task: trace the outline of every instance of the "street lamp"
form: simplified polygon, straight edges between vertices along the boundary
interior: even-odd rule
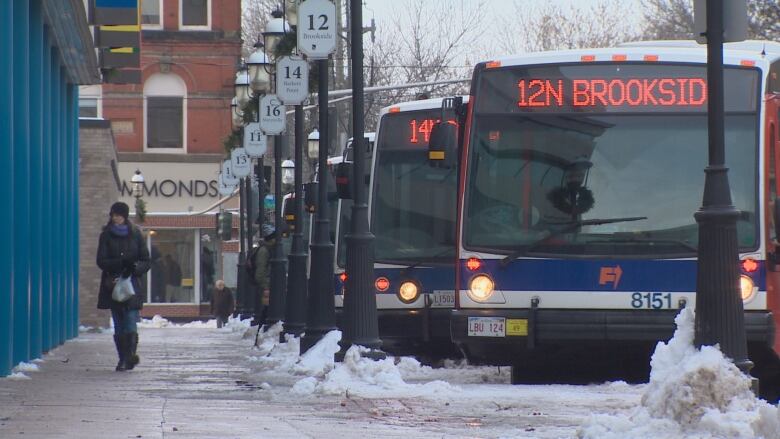
[[[248,68],[242,66],[236,74],[234,83],[235,95],[239,108],[243,108],[251,99],[251,93]]]
[[[143,175],[139,169],[137,169],[131,179],[133,195],[136,199],[140,199],[143,196],[144,184],[145,181]]]
[[[294,182],[294,176],[295,164],[291,159],[286,159],[281,164],[281,168],[282,173],[281,175],[283,185],[292,185]]]
[[[263,49],[263,44],[259,42],[255,44],[256,50],[250,56],[247,61],[250,85],[252,90],[259,94],[263,94],[270,90],[271,84],[271,77],[272,65],[266,53]]]
[[[307,155],[310,160],[313,161],[317,160],[318,156],[319,148],[319,131],[315,128],[308,136],[307,151]]]
[[[378,334],[378,322],[374,284],[374,237],[369,228],[366,186],[363,182],[365,161],[364,114],[363,44],[362,33],[353,31],[351,37],[352,72],[353,164],[353,202],[351,220],[351,229],[345,237],[347,249],[345,293],[344,300],[341,349],[336,355],[336,360],[341,361],[350,345],[360,345],[370,350],[362,356],[378,359],[386,356],[380,349],[382,343]],[[362,0],[350,0],[351,12],[350,21],[353,29],[362,29]]]
[[[272,14],[273,18],[267,22],[264,32],[262,32],[265,47],[269,53],[273,56],[277,48],[279,43],[286,33],[291,31],[289,24],[284,20],[282,11],[276,10]]]
[[[231,101],[231,123],[233,128],[236,129],[242,127],[243,121],[243,114],[241,110],[238,106],[238,101],[236,97],[233,97]]]
[[[132,187],[132,193],[135,198],[135,216],[139,223],[143,223],[145,221],[146,211],[146,205],[142,198],[144,190],[144,178],[140,170],[137,168],[131,179]]]
[[[291,27],[297,27],[298,21],[298,0],[284,0],[284,16],[287,21]]]

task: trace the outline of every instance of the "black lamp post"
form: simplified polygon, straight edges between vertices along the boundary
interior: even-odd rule
[[[248,297],[250,289],[245,268],[247,250],[246,244],[247,229],[246,231],[247,195],[251,191],[243,178],[239,183],[239,247],[237,271],[236,304],[236,311],[239,317],[243,319],[248,310],[247,307]],[[249,81],[248,70],[246,66],[241,65],[236,75],[234,83],[235,98],[237,109],[243,108],[251,99],[252,92]]]
[[[747,374],[754,364],[748,359],[743,306],[740,293],[739,268],[739,256],[736,226],[739,212],[732,203],[728,178],[728,169],[725,165],[724,102],[723,57],[724,27],[723,0],[708,0],[707,5],[706,27],[707,47],[709,164],[705,169],[705,184],[702,208],[694,215],[699,225],[699,241],[695,327],[695,346],[719,344],[723,353],[734,361],[738,368]]]
[[[307,254],[303,241],[303,174],[304,118],[302,105],[295,105],[295,129],[294,161],[296,165],[294,169],[294,222],[291,251],[288,256],[289,270],[287,286],[287,297],[284,328],[284,332],[280,337],[284,338],[284,334],[289,334],[299,338],[306,328],[306,307],[307,291],[306,266]]]
[[[336,354],[336,360],[341,361],[347,349],[354,344],[372,349],[367,356],[374,358],[382,358],[386,355],[380,350],[381,342],[378,336],[378,320],[376,306],[376,298],[373,286],[374,270],[374,238],[369,229],[366,187],[363,181],[366,149],[364,134],[363,46],[362,41],[362,0],[351,0],[351,44],[353,91],[353,176],[352,180],[354,199],[352,210],[351,231],[345,237],[347,250],[343,332],[340,352]]]
[[[300,344],[301,353],[305,352],[330,331],[336,329],[335,320],[335,297],[333,287],[333,272],[334,246],[330,239],[330,226],[328,213],[327,184],[329,171],[327,166],[328,144],[328,85],[327,81],[328,59],[317,60],[319,74],[318,87],[319,137],[318,172],[318,199],[315,212],[314,236],[311,246],[311,268],[310,272],[306,330]]]
[[[266,321],[269,326],[283,320],[285,311],[286,265],[287,261],[280,241],[283,223],[282,214],[282,181],[281,177],[282,135],[274,135],[274,203],[275,207],[274,222],[276,233],[276,245],[274,245],[270,261],[271,271],[269,306]],[[273,11],[273,19],[269,20],[263,33],[263,37],[267,54],[272,57],[281,39],[289,28],[280,11]],[[276,76],[272,72],[271,77]]]
[[[271,64],[266,54],[263,49],[263,45],[259,40],[255,45],[255,50],[250,56],[247,61],[250,86],[256,96],[262,95],[270,89],[271,81]],[[258,157],[254,168],[255,178],[257,180],[258,192],[258,214],[257,219],[258,229],[262,231],[262,226],[265,220],[264,205],[265,189],[264,166],[264,156]],[[262,325],[266,322],[261,321],[262,311],[262,291],[258,291],[257,286],[252,282],[247,282],[250,284],[254,316],[253,325]],[[251,235],[249,242],[249,248],[251,248]]]

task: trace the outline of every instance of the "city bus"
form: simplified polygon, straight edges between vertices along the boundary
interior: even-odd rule
[[[636,366],[627,359],[649,353],[657,342],[672,337],[675,317],[682,307],[695,305],[698,235],[694,213],[701,207],[708,154],[706,47],[687,41],[630,43],[611,48],[530,53],[477,63],[473,73],[465,132],[460,142],[461,177],[458,194],[456,295],[451,324],[452,339],[472,360],[512,365],[512,382],[571,363],[575,351],[616,368]],[[759,375],[775,373],[780,342],[776,321],[780,313],[780,267],[777,262],[779,217],[774,208],[780,185],[776,176],[780,162],[780,43],[753,41],[727,44],[724,50],[726,160],[733,204],[741,212],[736,225],[739,249],[741,293],[749,352]]]
[[[380,112],[376,133],[376,143],[372,159],[369,195],[369,210],[370,228],[375,237],[374,285],[378,314],[378,331],[385,350],[397,354],[405,353],[428,354],[433,358],[456,353],[450,339],[449,328],[450,313],[454,302],[455,211],[458,168],[432,168],[427,165],[427,148],[431,129],[441,116],[442,99],[427,99],[402,103],[383,108]],[[337,260],[342,269],[346,262],[346,252],[339,251]],[[346,227],[339,225],[340,234]],[[342,220],[349,218],[340,214]]]

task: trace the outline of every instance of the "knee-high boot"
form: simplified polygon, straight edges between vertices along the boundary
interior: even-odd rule
[[[132,332],[127,334],[127,348],[126,365],[127,369],[133,369],[140,362],[140,358],[137,354],[137,347],[139,338],[137,332]]]
[[[118,335],[115,334],[113,337],[119,360],[116,366],[115,371],[123,371],[127,369],[126,364],[127,339],[126,334],[122,334]]]

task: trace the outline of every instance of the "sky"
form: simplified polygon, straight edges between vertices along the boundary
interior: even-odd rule
[[[215,320],[176,325],[158,316],[140,323],[140,328],[207,328],[244,343],[250,371],[260,388],[271,393],[273,399],[318,403],[328,398],[360,397],[375,401],[374,406],[388,405],[387,411],[414,400],[437,408],[437,416],[461,416],[464,412],[472,414],[477,420],[485,416],[522,416],[540,416],[529,425],[516,422],[486,422],[480,426],[480,437],[522,438],[637,439],[771,439],[780,438],[780,409],[755,397],[750,388],[750,382],[716,347],[706,346],[699,350],[694,347],[694,310],[685,307],[675,319],[677,328],[671,340],[659,343],[652,357],[649,384],[630,385],[621,381],[582,386],[564,385],[509,385],[508,368],[469,365],[462,361],[445,361],[443,367],[432,368],[421,364],[414,358],[403,357],[374,361],[360,356],[364,348],[352,346],[342,363],[334,363],[333,356],[339,349],[340,331],[331,331],[304,355],[299,356],[299,339],[287,336],[287,343],[279,343],[281,322],[261,333],[254,344],[256,329],[249,326],[249,320],[231,319],[225,328],[217,329]],[[22,364],[15,371],[15,379],[34,377],[37,365]],[[442,429],[443,437],[450,437],[451,431]],[[193,356],[204,349],[192,349]],[[534,425],[530,429],[517,426]]]
[[[377,28],[382,32],[394,28],[394,21],[399,20],[403,23],[408,22],[408,14],[403,6],[411,2],[419,1],[424,5],[429,4],[433,10],[442,1],[446,4],[466,4],[465,16],[468,15],[468,8],[476,9],[481,3],[489,7],[484,16],[484,28],[474,34],[473,44],[467,49],[462,50],[455,58],[453,64],[471,67],[477,62],[490,59],[494,57],[507,55],[505,45],[498,43],[507,33],[502,27],[512,23],[512,14],[516,13],[516,4],[527,8],[529,13],[553,5],[559,6],[564,12],[572,8],[587,10],[599,4],[619,4],[621,8],[620,12],[627,22],[635,22],[638,28],[642,19],[642,0],[458,0],[363,0],[364,5],[363,16],[364,27],[371,25],[371,18],[375,19]],[[468,75],[470,69],[466,68],[463,73]],[[516,34],[521,35],[522,30],[518,29]],[[453,25],[452,29],[457,30],[457,26]]]

